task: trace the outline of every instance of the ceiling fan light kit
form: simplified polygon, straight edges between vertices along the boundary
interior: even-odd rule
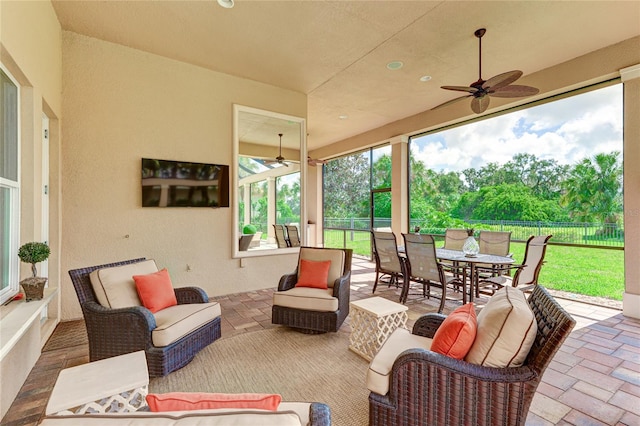
[[[513,98],[531,96],[538,93],[539,89],[528,86],[510,84],[517,80],[523,75],[522,71],[518,70],[509,71],[495,76],[487,80],[482,79],[482,37],[486,34],[486,29],[480,28],[473,33],[479,40],[479,77],[477,81],[472,83],[468,86],[441,86],[442,89],[464,92],[469,93],[465,95],[440,104],[432,109],[440,108],[456,102],[460,100],[472,97],[471,102],[471,108],[474,113],[479,114],[483,112],[488,108],[490,101],[490,97],[507,98]]]

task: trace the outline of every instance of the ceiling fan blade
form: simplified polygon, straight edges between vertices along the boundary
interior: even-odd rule
[[[442,89],[450,90],[467,92],[471,93],[475,93],[478,89],[474,87],[466,86],[441,86]]]
[[[475,97],[471,102],[471,108],[474,113],[479,114],[483,112],[488,108],[490,101],[490,97],[488,96],[482,96],[480,97]]]
[[[310,157],[308,157],[308,165],[312,166],[316,166],[319,164],[323,164],[321,165],[327,164],[327,160],[313,159]]]
[[[456,102],[460,100],[468,98],[474,96],[472,95],[465,95],[448,101],[434,107],[431,109],[434,110],[443,107]]]
[[[489,95],[495,97],[508,98],[512,98],[530,96],[534,95],[539,93],[539,89],[530,86],[518,85],[510,85],[497,89],[493,90],[489,90]]]
[[[514,70],[497,75],[484,82],[482,85],[482,89],[497,89],[506,86],[520,78],[523,74],[522,71]]]

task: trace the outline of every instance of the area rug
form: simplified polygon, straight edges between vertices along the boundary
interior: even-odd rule
[[[368,391],[365,384],[368,362],[348,349],[348,333],[342,332],[317,335],[306,335],[281,326],[261,331],[250,332],[218,340],[196,355],[193,361],[185,367],[162,378],[155,378],[150,381],[149,392],[160,393],[176,391],[240,393],[244,392],[279,393],[285,401],[323,402],[331,408],[333,424],[339,426],[363,426],[368,424]]]

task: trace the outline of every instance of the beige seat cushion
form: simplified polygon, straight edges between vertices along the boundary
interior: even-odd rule
[[[537,323],[535,317],[528,304],[523,292],[513,287],[504,287],[495,293],[477,316],[477,336],[465,359],[468,362],[485,366],[502,368],[522,366],[535,339],[537,331]]]
[[[52,416],[47,417],[39,424],[44,426],[48,425],[83,426],[99,425],[103,426],[114,425],[124,425],[185,426],[201,426],[205,425],[218,426],[244,426],[249,425],[272,426],[298,426],[303,425],[299,416],[293,411],[238,410],[198,410],[194,411],[154,413],[145,412],[96,414]]]
[[[274,305],[304,310],[310,311],[329,312],[333,312],[337,311],[339,306],[338,299],[332,296],[333,292],[333,288],[322,289],[307,287],[295,287],[286,291],[278,291],[273,294],[273,302]]]
[[[388,394],[390,383],[390,374],[394,363],[398,356],[405,350],[415,348],[420,348],[430,350],[432,339],[412,334],[410,331],[403,328],[398,328],[389,336],[383,345],[370,363],[366,380],[368,389],[373,392],[382,395]]]
[[[302,259],[312,261],[325,261],[330,260],[331,264],[327,278],[327,284],[329,288],[333,288],[335,280],[339,278],[343,275],[344,268],[345,254],[343,250],[335,249],[317,249],[304,247],[300,249],[300,254],[299,259],[302,260]],[[298,277],[300,272],[300,264],[298,264]]]
[[[219,303],[215,302],[201,303],[176,305],[161,310],[155,313],[156,327],[152,332],[152,340],[155,347],[163,347],[168,345],[209,322],[221,315],[221,309]]]
[[[95,294],[98,301],[102,306],[116,309],[134,306],[142,306],[137,293],[133,275],[145,275],[159,271],[155,262],[153,259],[136,263],[114,267],[100,269],[92,272],[90,275],[90,280]]]

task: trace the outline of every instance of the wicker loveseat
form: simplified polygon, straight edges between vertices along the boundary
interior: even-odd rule
[[[543,287],[536,286],[528,302],[537,323],[537,332],[531,348],[522,366],[499,368],[478,365],[423,349],[409,349],[402,352],[395,360],[389,375],[388,392],[384,395],[371,392],[369,398],[370,425],[431,425],[524,425],[531,402],[545,369],[575,325],[575,321],[553,298]],[[417,319],[411,334],[432,338],[446,316],[441,314],[428,314]]]
[[[133,266],[148,263],[145,258],[135,259],[83,268],[68,271],[79,300],[85,320],[89,344],[90,362],[142,350],[146,353],[149,375],[153,377],[163,376],[188,364],[198,352],[221,336],[220,306],[216,303],[209,303],[208,296],[202,289],[195,287],[174,288],[178,305],[197,304],[205,304],[201,307],[189,307],[187,315],[199,315],[202,319],[203,313],[194,311],[208,309],[206,315],[211,318],[195,329],[187,329],[183,335],[175,340],[171,339],[161,345],[155,345],[153,333],[156,329],[161,311],[155,314],[143,306],[132,306],[116,308],[105,307],[99,302],[91,282],[91,272],[129,265]]]

